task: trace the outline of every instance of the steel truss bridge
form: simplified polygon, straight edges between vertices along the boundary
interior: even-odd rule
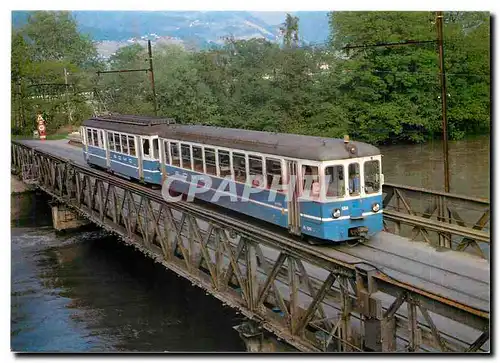
[[[354,246],[311,246],[276,228],[204,204],[183,202],[166,203],[160,192],[92,168],[85,163],[80,149],[62,142],[13,141],[11,145],[12,169],[27,182],[35,185],[58,201],[102,228],[117,235],[124,241],[226,304],[241,312],[261,332],[275,336],[301,351],[462,352],[488,352],[490,348],[490,331],[489,202],[485,200],[391,184],[385,185],[384,216],[386,229],[367,243]]]

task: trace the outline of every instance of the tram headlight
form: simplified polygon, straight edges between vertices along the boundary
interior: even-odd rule
[[[341,214],[341,213],[340,209],[336,208],[338,209],[334,209],[334,211],[332,213],[333,218],[339,218]]]
[[[380,205],[379,203],[376,203],[372,204],[372,211],[374,212],[378,212],[380,209]]]

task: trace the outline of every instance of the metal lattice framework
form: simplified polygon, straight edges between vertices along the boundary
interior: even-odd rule
[[[303,351],[489,351],[489,313],[444,298],[392,279],[368,264],[354,264],[328,256],[313,247],[298,243],[290,237],[263,230],[242,220],[236,220],[191,203],[166,203],[159,192],[27,147],[13,141],[11,150],[13,168],[19,172],[28,164],[38,187],[99,226],[120,236],[125,243],[130,244],[176,273],[242,313],[294,347]],[[470,333],[459,335],[439,327],[443,322],[457,325]]]
[[[386,231],[407,237],[413,240],[420,238],[424,241],[436,246],[462,251],[466,250],[486,258],[485,250],[489,249],[490,239],[490,202],[485,199],[470,197],[418,188],[393,184],[384,184],[383,189],[385,196],[383,203],[384,207],[384,220]]]
[[[469,252],[476,254],[489,260],[489,254],[485,252],[489,249],[490,241],[490,201],[485,199],[470,197],[426,189],[389,183],[385,183],[383,187],[384,197],[384,226],[386,231],[414,240],[421,240],[437,247]],[[77,144],[79,140],[71,140]]]

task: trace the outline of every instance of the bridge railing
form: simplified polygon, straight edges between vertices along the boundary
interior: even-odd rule
[[[103,228],[119,236],[123,240],[225,303],[238,310],[299,350],[308,351],[357,351],[361,350],[392,351],[481,351],[489,338],[489,312],[467,306],[394,279],[371,265],[343,260],[328,253],[328,249],[304,245],[291,238],[259,228],[245,221],[218,214],[190,203],[166,203],[159,192],[27,147],[13,142],[12,153],[14,168],[20,171],[25,163],[32,165],[38,187]],[[449,321],[476,332],[471,341],[449,331],[438,331],[435,321],[437,315],[440,321]]]
[[[384,201],[384,226],[388,232],[394,233],[411,239],[424,241],[438,247],[470,252],[489,259],[490,235],[490,200],[419,188],[388,183],[383,185]]]

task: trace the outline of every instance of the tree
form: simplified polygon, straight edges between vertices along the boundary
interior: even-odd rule
[[[298,17],[293,16],[287,13],[286,17],[285,22],[281,25],[280,30],[283,35],[284,39],[283,38],[283,43],[286,48],[294,47],[298,46],[299,38],[299,21]]]
[[[154,111],[152,91],[148,72],[136,72],[116,73],[102,74],[99,78],[98,83],[98,87],[101,97],[105,102],[108,110],[111,111],[126,114],[136,114],[153,115]],[[149,65],[147,52],[145,48],[139,44],[134,44],[119,49],[115,54],[111,56],[108,62],[108,66],[109,70],[128,70],[147,69]]]
[[[95,66],[97,56],[97,52],[93,43],[88,36],[78,33],[77,24],[75,20],[68,11],[37,11],[29,16],[28,22],[22,30],[23,35],[30,46],[31,60],[36,62],[47,61],[67,61],[81,68],[86,68]]]
[[[87,74],[98,65],[96,48],[90,39],[78,32],[75,20],[70,16],[69,12],[36,11],[29,16],[27,24],[21,28],[13,31],[12,48],[11,83],[15,97],[13,97],[13,118],[16,128],[13,132],[20,133],[29,133],[35,125],[36,113],[44,112],[49,129],[57,132],[58,128],[71,122],[67,115],[71,112],[76,120],[81,120],[89,116],[91,111],[84,98],[79,91],[88,78]],[[65,71],[69,73],[68,81],[69,85],[65,85]]]
[[[343,12],[331,14],[330,22],[331,30],[331,44],[334,50],[343,55],[342,69],[338,74],[337,83],[342,95],[342,102],[348,111],[350,122],[355,128],[353,136],[377,143],[397,140],[422,141],[441,130],[440,122],[441,116],[439,74],[437,53],[434,43],[408,46],[355,48],[345,52],[343,48],[349,45],[371,45],[412,40],[436,40],[435,25],[435,12]],[[489,102],[486,92],[477,90],[488,83],[482,81],[467,90],[455,88],[454,84],[465,86],[455,75],[462,72],[470,73],[469,57],[476,52],[471,48],[463,48],[476,29],[481,29],[481,20],[476,16],[473,20],[465,15],[455,17],[456,27],[451,27],[451,19],[445,27],[445,42],[446,70],[449,75],[449,90],[453,92],[449,104],[449,123],[452,137],[460,137],[466,128],[461,118],[466,113],[458,106],[465,100],[474,97],[479,100],[482,105],[471,109],[477,109],[486,106]],[[487,36],[480,47],[482,52],[489,51],[486,42]],[[474,116],[484,118],[480,112],[473,111]],[[462,56],[457,52],[458,48],[462,49]],[[473,116],[469,111],[468,120]],[[469,89],[476,93],[473,97]],[[484,65],[484,58],[479,63]]]
[[[488,13],[480,12],[454,12],[445,14],[445,30],[444,34],[445,50],[445,57],[447,76],[448,108],[448,121],[450,125],[450,134],[452,138],[459,138],[469,134],[489,131],[490,123],[490,18]]]
[[[182,47],[170,45],[170,46],[155,47],[155,67],[157,96],[160,113],[175,118],[181,123],[208,124],[214,124],[219,116],[217,103],[210,86],[205,83],[201,78],[197,67],[195,55],[183,49]]]

